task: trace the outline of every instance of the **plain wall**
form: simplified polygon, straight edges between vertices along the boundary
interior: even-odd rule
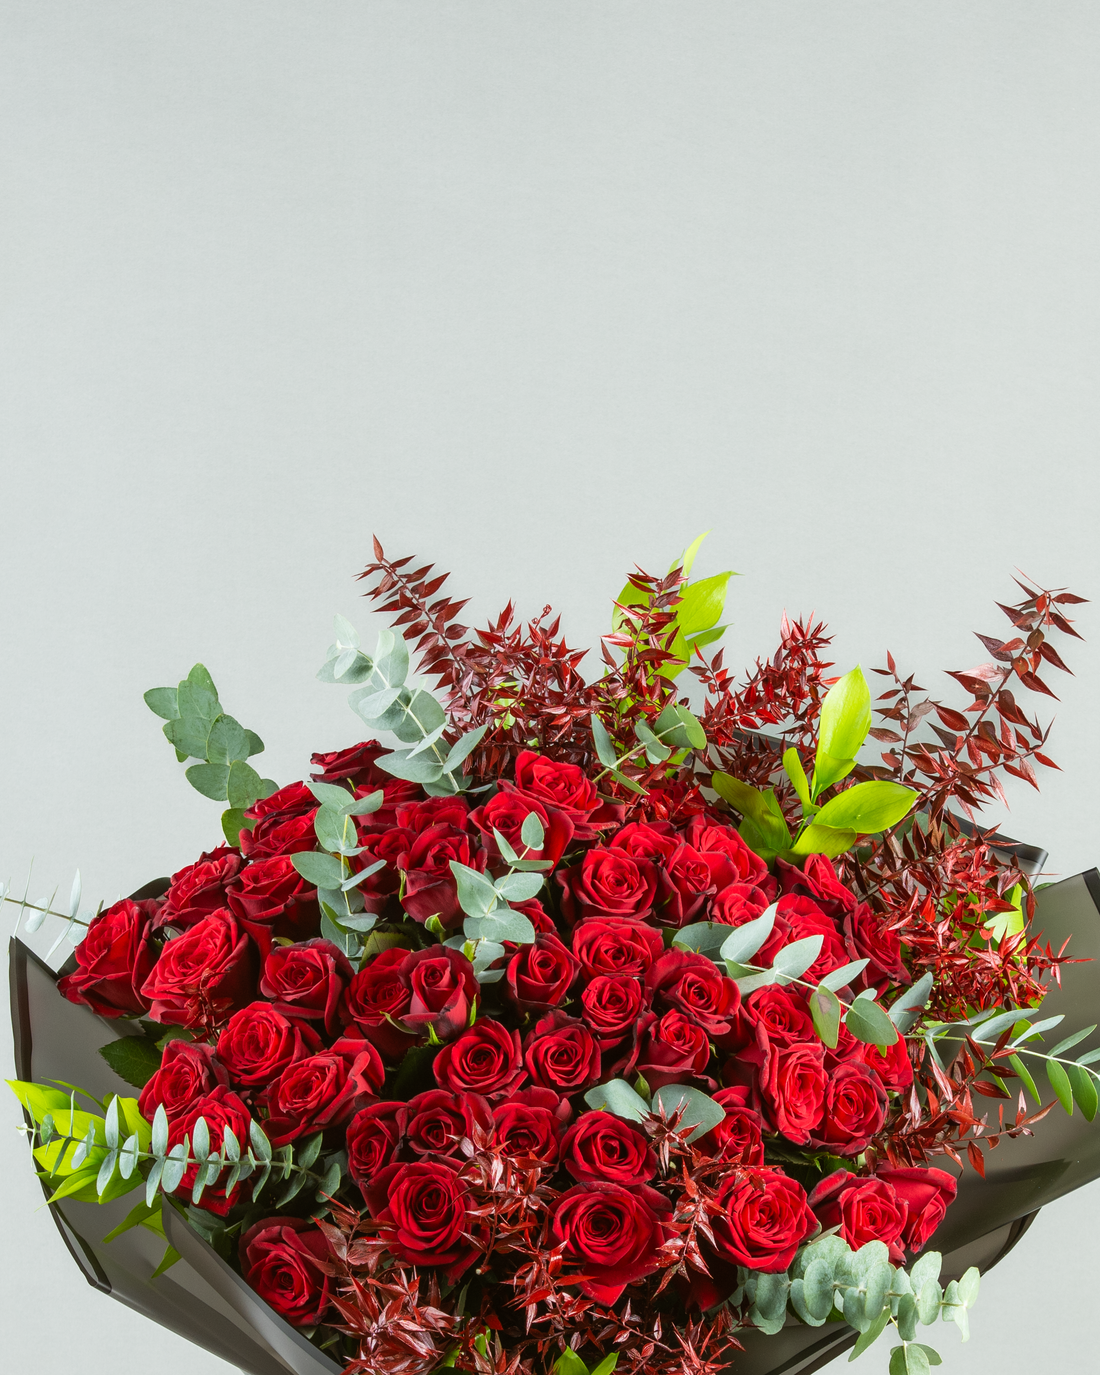
[[[304,775],[310,753],[360,738],[342,691],[315,682],[336,610],[369,626],[353,577],[370,557],[370,536],[449,569],[477,624],[513,597],[526,616],[553,602],[573,643],[595,645],[632,563],[660,571],[701,529],[712,528],[698,570],[734,568],[727,658],[736,665],[772,651],[782,610],[819,613],[833,625],[838,666],[882,664],[887,648],[934,693],[958,700],[943,672],[986,657],[971,632],[1008,630],[993,602],[1015,600],[1012,571],[1097,596],[1100,10],[1092,3],[719,3],[604,0],[290,3],[286,0],[3,0],[0,4],[0,371],[3,774],[0,865],[40,901],[79,866],[92,903],[181,867],[218,839],[218,807],[189,789],[140,694],[206,662],[229,710],[266,739],[265,770],[284,783]],[[84,1287],[43,1209],[11,1103],[1,1110],[0,1315],[6,1369],[75,1364],[87,1375],[144,1367],[168,1375],[202,1375],[221,1364]],[[932,1334],[952,1374],[1091,1371],[1100,1199],[1095,1186],[1045,1210],[1017,1253],[985,1282],[966,1348],[951,1327]],[[1087,643],[1065,651],[1078,676],[1048,675],[1061,700],[1027,703],[1057,720],[1042,795],[1012,786],[1007,830],[1050,849],[1052,870],[1069,875],[1098,861],[1095,609],[1079,608]],[[863,1359],[868,1375],[886,1370],[881,1349]]]

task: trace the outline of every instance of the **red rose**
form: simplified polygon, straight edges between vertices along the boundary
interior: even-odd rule
[[[702,910],[719,888],[724,888],[737,879],[737,872],[729,858],[718,851],[702,852],[682,843],[675,850],[662,874],[661,887],[661,903],[658,910],[658,918],[662,924],[680,927],[702,919]]]
[[[554,1167],[559,1159],[561,1129],[570,1112],[568,1102],[545,1088],[529,1088],[516,1093],[493,1109],[496,1140],[506,1155]]]
[[[195,1124],[200,1115],[207,1124],[211,1151],[216,1153],[221,1149],[227,1127],[233,1132],[242,1151],[247,1149],[251,1119],[248,1109],[240,1097],[225,1086],[219,1085],[202,1097],[194,1100],[183,1114],[169,1120],[168,1144],[170,1149],[188,1137],[193,1141]],[[222,1217],[249,1192],[247,1187],[237,1186],[230,1200],[223,1191],[229,1175],[223,1173],[215,1184],[206,1187],[200,1197],[200,1206],[206,1210]],[[175,1193],[189,1203],[191,1194],[200,1166],[196,1163],[188,1166]]]
[[[238,851],[227,846],[222,846],[201,856],[199,861],[182,869],[172,876],[171,884],[155,923],[157,927],[169,924],[182,930],[213,911],[226,906],[226,886],[240,870],[242,860]]]
[[[721,1257],[752,1270],[765,1273],[782,1273],[788,1269],[800,1245],[816,1230],[817,1222],[807,1203],[805,1189],[779,1169],[764,1167],[747,1174],[739,1171],[727,1177],[719,1187],[716,1200],[723,1210],[711,1219],[715,1245]]]
[[[479,1253],[468,1239],[467,1189],[450,1161],[392,1164],[381,1171],[363,1192],[372,1217],[382,1224],[382,1235],[389,1249],[399,1261],[418,1266],[444,1266],[447,1282],[454,1283]]]
[[[621,828],[608,843],[610,848],[623,850],[631,856],[655,861],[661,864],[667,863],[680,844],[680,837],[668,822],[631,822]]]
[[[390,777],[376,768],[376,760],[389,750],[376,741],[366,741],[344,749],[327,753],[316,753],[311,756],[311,763],[319,770],[310,775],[313,781],[329,783],[348,782],[355,786],[371,784],[381,785],[380,780],[390,781]]]
[[[363,1194],[374,1176],[392,1161],[404,1132],[407,1110],[406,1103],[381,1101],[371,1104],[357,1111],[346,1129],[346,1143],[348,1154],[348,1172]]]
[[[864,1062],[854,1061],[838,1066],[829,1077],[822,1121],[814,1133],[815,1139],[834,1153],[843,1156],[855,1156],[865,1150],[871,1139],[884,1125],[887,1108],[887,1098],[881,1082]]]
[[[277,1011],[296,1018],[322,1021],[328,1034],[334,1034],[339,1023],[338,1010],[343,993],[353,976],[352,965],[335,944],[320,938],[287,946],[274,945],[265,960],[259,986],[260,993],[269,1000]]]
[[[307,1219],[277,1216],[256,1223],[241,1236],[239,1250],[242,1272],[246,1281],[265,1302],[294,1327],[312,1327],[319,1323],[329,1307],[329,1280],[321,1266],[331,1261],[328,1245],[320,1230]]]
[[[702,955],[680,949],[671,949],[658,959],[646,977],[646,986],[656,1011],[679,1010],[716,1041],[730,1034],[740,1007],[740,992],[736,983],[719,970],[714,961]]]
[[[641,1073],[652,1090],[665,1085],[703,1077],[710,1058],[710,1044],[706,1032],[678,1011],[670,1011],[659,1017],[654,1013],[645,1014],[639,1022],[636,1047],[627,1064],[627,1071]]]
[[[822,855],[813,855],[806,860],[801,870],[780,859],[775,862],[781,893],[809,897],[831,918],[837,922],[841,921],[845,914],[854,910],[857,903],[855,896],[841,884],[829,859]]]
[[[410,989],[410,1001],[400,1020],[408,1029],[418,1032],[432,1026],[440,1040],[450,1039],[466,1027],[473,1002],[480,999],[480,989],[469,960],[458,950],[447,947],[430,947],[423,950],[403,953],[404,958],[394,971]]]
[[[284,819],[296,816],[311,814],[317,810],[319,804],[306,783],[299,781],[277,790],[266,798],[260,799],[244,812],[246,820],[255,821],[268,820],[275,816]]]
[[[522,798],[514,792],[501,791],[483,805],[470,813],[470,821],[480,831],[490,863],[498,863],[502,858],[493,833],[497,830],[520,856],[528,860],[558,862],[573,837],[573,822],[567,814],[553,807],[546,807],[532,799]],[[522,825],[529,814],[534,814],[543,826],[544,840],[542,847],[528,851],[521,835]]]
[[[595,786],[579,766],[550,760],[529,751],[522,751],[517,757],[515,767],[515,785],[502,780],[500,787],[503,792],[513,791],[522,798],[562,812],[573,822],[575,840],[582,841],[595,839],[602,828],[621,820],[624,808],[615,804],[601,804]]]
[[[221,1021],[226,1013],[249,1002],[255,992],[256,949],[228,910],[221,909],[212,913],[166,944],[141,989],[143,997],[149,999],[151,1019],[161,1023],[195,1026],[206,1020]]]
[[[101,1017],[144,1016],[149,1008],[149,1001],[140,991],[153,967],[155,956],[149,940],[150,922],[158,903],[149,900],[136,902],[125,899],[116,903],[91,921],[85,936],[75,949],[76,971],[58,980],[58,990],[68,1001],[85,1004]]]
[[[163,1106],[170,1121],[187,1113],[194,1102],[208,1094],[217,1086],[229,1086],[228,1072],[215,1057],[214,1048],[207,1044],[174,1039],[167,1043],[163,1053],[160,1067],[147,1082],[139,1097],[139,1112],[150,1123],[158,1106]]]
[[[710,916],[713,921],[735,927],[744,925],[760,916],[770,904],[765,900],[764,905],[759,907],[755,897],[751,902],[743,897],[744,885],[731,885],[718,893],[713,901]],[[750,958],[752,963],[766,969],[772,965],[778,952],[791,939],[787,922],[776,914],[770,934],[757,951]],[[757,888],[750,888],[749,893],[759,894],[761,890]]]
[[[401,857],[400,865],[406,872],[406,886],[402,902],[405,912],[414,920],[423,924],[434,914],[446,929],[460,924],[463,915],[458,903],[457,886],[450,866],[452,861],[476,869],[483,869],[485,864],[484,851],[474,855],[470,838],[464,831],[446,823],[431,826],[416,836],[408,852]]]
[[[601,1072],[600,1049],[583,1021],[556,1010],[540,1019],[524,1040],[524,1062],[533,1083],[566,1096],[582,1091],[597,1082]]]
[[[641,919],[649,914],[657,897],[658,871],[651,861],[634,859],[626,853],[608,848],[596,847],[586,853],[581,863],[558,873],[555,877],[562,888],[562,912],[570,925],[579,920],[610,917]]]
[[[522,1013],[547,1011],[563,1002],[580,969],[579,963],[555,935],[539,933],[533,943],[521,946],[518,951],[508,962],[506,975],[508,995]]]
[[[592,1032],[601,1050],[605,1051],[616,1045],[630,1032],[646,1006],[646,998],[639,979],[623,976],[600,975],[592,979],[581,993],[582,1017]]]
[[[296,939],[307,938],[315,933],[319,918],[316,890],[298,874],[289,855],[281,855],[247,865],[228,889],[228,906],[265,955],[270,950],[273,937]]]
[[[603,975],[644,976],[657,958],[663,953],[663,941],[659,932],[635,920],[594,918],[579,923],[572,932],[573,951],[588,977]]]
[[[823,941],[819,956],[802,977],[808,982],[817,983],[827,974],[849,962],[849,957],[835,923],[812,899],[790,895],[779,898],[776,915],[786,922],[788,929],[787,944],[821,934]]]
[[[746,1105],[747,1092],[741,1088],[723,1088],[712,1096],[725,1110],[725,1119],[693,1143],[699,1149],[747,1166],[762,1166],[764,1162],[761,1117]]]
[[[876,1176],[890,1185],[907,1209],[907,1217],[902,1239],[905,1249],[915,1252],[922,1250],[944,1218],[948,1205],[954,1200],[957,1190],[956,1180],[947,1172],[933,1168],[879,1168]]]
[[[914,1074],[909,1052],[909,1044],[904,1036],[900,1036],[884,1050],[873,1044],[861,1044],[860,1050],[861,1058],[872,1069],[888,1091],[901,1092],[913,1083]]]
[[[218,1056],[236,1085],[266,1085],[276,1078],[293,1062],[322,1049],[320,1038],[313,1029],[292,1022],[266,1002],[256,1001],[235,1013],[219,1036],[217,1046]]]
[[[909,984],[911,978],[902,961],[901,946],[897,932],[888,929],[885,922],[873,912],[866,903],[861,903],[843,918],[843,932],[847,952],[851,960],[868,959],[869,963],[852,983],[858,989],[873,987],[881,989],[884,984]]]
[[[765,1027],[770,1046],[789,1046],[801,1043],[815,1043],[817,1039],[806,998],[795,990],[777,985],[768,985],[750,994],[745,1004],[746,1013],[753,1023]]]
[[[793,1144],[805,1145],[822,1120],[828,1081],[823,1064],[823,1049],[819,1043],[772,1047],[761,1089],[777,1130]]]
[[[511,1093],[526,1077],[521,1055],[519,1034],[492,1020],[483,1019],[477,1021],[455,1040],[447,1044],[438,1052],[433,1063],[433,1071],[439,1086],[452,1092],[474,1092],[495,1102]]]
[[[641,1129],[605,1111],[583,1113],[568,1130],[562,1143],[562,1165],[579,1182],[603,1182],[630,1187],[650,1181],[656,1173],[657,1161],[648,1139]]]
[[[279,790],[266,799],[261,799],[245,812],[246,821],[254,822],[250,829],[246,824],[240,834],[241,852],[250,860],[260,860],[279,855],[287,855],[313,849],[316,843],[313,821],[319,804],[305,785],[299,782]]]
[[[303,1136],[347,1122],[382,1086],[385,1072],[377,1051],[368,1041],[345,1037],[337,1041],[330,1050],[302,1058],[289,1066],[257,1101],[269,1112],[264,1128],[273,1146],[280,1146]]]
[[[401,971],[409,951],[395,947],[384,951],[370,959],[352,978],[343,997],[340,1014],[346,1024],[351,1023],[391,1061],[398,1061],[416,1041],[415,1034],[403,1031],[393,1024],[402,1018],[411,1005],[412,992]]]
[[[671,1235],[671,1205],[659,1191],[643,1184],[630,1189],[611,1183],[581,1182],[562,1194],[557,1202],[551,1224],[553,1243],[564,1244],[564,1256],[579,1267],[584,1276],[579,1285],[582,1293],[602,1304],[614,1304],[628,1284],[652,1274],[659,1267],[658,1252]]]
[[[890,1248],[890,1261],[895,1265],[903,1265],[904,1257],[900,1241],[907,1217],[907,1208],[891,1185],[880,1179],[856,1176],[842,1169],[828,1176],[815,1186],[808,1201],[824,1229],[839,1227],[841,1236],[855,1251],[869,1241],[881,1241]]]
[[[364,823],[374,821],[374,814],[356,818],[359,844],[363,847],[360,854],[353,859],[352,863],[357,872],[370,868],[379,861],[384,861],[386,867],[375,872],[357,886],[363,898],[365,911],[383,914],[390,898],[399,892],[402,880],[401,865],[415,838],[413,831],[396,827],[383,830],[364,828]]]
[[[436,1088],[416,1095],[408,1102],[406,1112],[405,1141],[407,1148],[416,1156],[456,1156],[463,1138],[472,1139],[475,1124],[486,1132],[492,1127],[492,1115],[486,1100],[480,1096],[467,1093],[457,1094]]]
[[[686,834],[687,843],[696,850],[706,854],[723,855],[731,864],[735,873],[725,881],[759,885],[767,891],[774,889],[774,879],[770,876],[766,862],[752,851],[733,827],[726,824],[717,824],[703,816],[694,816],[688,823]]]
[[[538,899],[534,898],[518,902],[511,902],[510,907],[528,917],[537,934],[558,935],[557,928],[553,920],[547,913]],[[506,947],[510,949],[509,943],[505,942]]]

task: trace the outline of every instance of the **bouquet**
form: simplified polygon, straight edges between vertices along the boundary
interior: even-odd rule
[[[599,680],[586,682],[549,609],[524,626],[511,608],[473,635],[432,567],[387,558],[377,540],[366,594],[393,622],[369,655],[343,617],[319,678],[346,687],[370,738],[313,760],[309,780],[279,786],[251,766],[263,742],[224,711],[207,669],[145,695],[194,788],[223,804],[224,841],[150,890],[81,918],[75,890],[67,930],[86,927],[56,990],[122,1028],[100,1053],[133,1094],[12,1080],[50,1203],[134,1201],[112,1237],[139,1226],[170,1240],[184,1220],[283,1321],[350,1375],[429,1375],[443,1365],[484,1375],[710,1374],[731,1363],[752,1335],[839,1324],[859,1352],[894,1327],[891,1372],[922,1372],[940,1359],[918,1329],[943,1319],[966,1331],[979,1273],[944,1274],[932,1240],[952,1207],[963,1170],[984,1175],[986,1149],[1028,1134],[1056,1106],[1095,1116],[1100,1051],[1079,1048],[1093,1027],[1046,1047],[1043,996],[1071,960],[1032,929],[1037,891],[1018,851],[975,819],[1008,774],[1035,785],[1048,734],[1014,694],[1051,692],[1039,674],[1064,667],[1051,634],[1076,635],[1065,609],[1080,597],[1021,585],[1007,640],[981,635],[989,661],[952,677],[966,695],[956,706],[933,700],[887,654],[875,696],[860,667],[830,677],[825,625],[783,617],[778,651],[738,682],[716,649],[729,572],[691,581],[698,540],[664,577],[635,572],[616,601]],[[868,737],[883,747],[876,764],[859,760]],[[54,909],[22,901],[32,927]],[[169,1244],[156,1275],[179,1259]]]

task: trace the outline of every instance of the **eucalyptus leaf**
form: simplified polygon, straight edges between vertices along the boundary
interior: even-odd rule
[[[344,870],[340,860],[333,855],[312,851],[295,853],[291,858],[294,868],[307,882],[320,889],[339,889],[344,879]]]
[[[525,847],[530,851],[542,851],[545,839],[545,832],[541,819],[533,810],[525,817],[521,827],[520,838]]]
[[[604,1109],[619,1117],[630,1121],[641,1122],[649,1115],[650,1106],[625,1080],[617,1079],[596,1086],[585,1093],[584,1100],[589,1107],[595,1110]]]
[[[709,1096],[694,1088],[677,1084],[669,1084],[657,1089],[653,1096],[653,1105],[660,1108],[668,1118],[682,1109],[681,1128],[690,1125],[693,1129],[686,1139],[689,1143],[712,1129],[725,1119],[725,1109]]]
[[[773,962],[773,968],[778,977],[777,981],[781,984],[800,977],[819,959],[825,935],[817,934],[791,943],[783,947],[777,952]]]
[[[397,751],[378,757],[377,766],[394,776],[409,781],[423,783],[433,783],[439,780],[443,772],[442,765],[434,758],[426,754],[410,758],[409,751]]]
[[[184,774],[193,787],[203,795],[215,801],[226,801],[229,772],[229,765],[222,763],[201,763],[189,767]]]
[[[594,712],[591,717],[591,731],[596,754],[601,764],[610,769],[615,769],[618,763],[618,756],[609,732]]]
[[[869,964],[869,960],[864,958],[846,964],[830,972],[823,977],[820,982],[824,988],[836,992],[845,987]]]
[[[741,963],[748,960],[759,951],[771,934],[776,920],[777,904],[772,903],[759,917],[733,928],[720,949],[721,959]]]
[[[463,912],[472,917],[485,917],[498,905],[498,892],[492,881],[476,870],[452,860],[450,864],[450,869],[456,880],[458,900]]]
[[[852,1035],[865,1043],[886,1046],[893,1044],[898,1038],[898,1030],[882,1008],[872,998],[856,997],[845,1018],[845,1024]]]

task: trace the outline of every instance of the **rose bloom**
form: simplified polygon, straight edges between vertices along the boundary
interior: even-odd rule
[[[401,1018],[403,1026],[419,1034],[431,1026],[440,1040],[450,1039],[466,1027],[471,1007],[480,997],[480,990],[471,963],[461,951],[446,947],[431,947],[418,951],[403,951],[403,960],[394,966],[394,972],[410,989],[409,1003]]]
[[[723,1121],[693,1143],[697,1149],[749,1166],[762,1166],[764,1162],[764,1150],[762,1136],[762,1121],[759,1114],[747,1106],[747,1091],[742,1088],[723,1088],[712,1094],[715,1101],[724,1108],[726,1115]]]
[[[775,864],[781,893],[810,898],[830,918],[839,923],[846,913],[853,911],[857,904],[856,896],[839,881],[831,861],[823,855],[812,855],[806,859],[801,870],[780,859]]]
[[[289,855],[279,855],[250,864],[237,877],[228,889],[227,905],[264,954],[271,950],[273,937],[296,939],[314,935],[320,918],[316,890],[298,874]]]
[[[780,897],[777,907],[777,917],[782,917],[788,928],[787,944],[821,934],[824,938],[819,956],[802,977],[809,983],[817,983],[827,974],[849,962],[849,956],[835,922],[811,899],[795,896]]]
[[[514,1094],[492,1109],[497,1142],[506,1154],[515,1158],[535,1160],[539,1164],[554,1166],[558,1163],[562,1128],[570,1112],[569,1104],[552,1091],[542,1088],[528,1088]]]
[[[472,1139],[475,1124],[487,1133],[492,1127],[492,1113],[486,1100],[478,1095],[466,1093],[455,1094],[436,1088],[414,1096],[406,1105],[405,1145],[415,1156],[457,1156],[462,1139]]]
[[[841,1236],[855,1251],[869,1241],[881,1241],[890,1248],[890,1261],[895,1265],[904,1264],[904,1257],[900,1241],[907,1217],[907,1208],[891,1185],[880,1179],[856,1176],[842,1169],[828,1176],[814,1187],[808,1201],[823,1227],[829,1229],[839,1226]]]
[[[884,1051],[874,1044],[861,1045],[861,1058],[876,1074],[888,1091],[901,1092],[913,1084],[914,1074],[907,1040],[901,1035]]]
[[[713,960],[699,954],[678,949],[670,949],[658,959],[646,977],[646,986],[656,1011],[675,1010],[681,1012],[702,1029],[714,1040],[730,1033],[740,1005],[740,992],[736,983],[722,972]]]
[[[581,862],[557,874],[556,878],[562,889],[562,912],[570,926],[579,920],[614,917],[640,920],[650,914],[657,895],[658,871],[653,863],[610,848],[594,847],[586,852]]]
[[[822,1120],[828,1083],[823,1064],[823,1050],[820,1043],[771,1047],[766,1074],[760,1087],[777,1130],[793,1144],[805,1145]]]
[[[817,1222],[808,1205],[804,1188],[780,1169],[764,1167],[751,1171],[751,1176],[740,1172],[731,1175],[720,1185],[716,1198],[723,1210],[711,1219],[717,1252],[725,1259],[762,1273],[782,1273],[788,1269],[799,1247],[817,1228]]]
[[[458,902],[457,887],[450,865],[452,861],[474,869],[483,869],[485,864],[484,851],[474,853],[471,838],[462,830],[445,822],[429,827],[415,837],[409,851],[400,857],[400,867],[406,871],[406,886],[402,904],[406,913],[414,920],[423,924],[434,914],[446,929],[461,924],[463,915]]]
[[[368,1041],[344,1037],[329,1050],[293,1062],[257,1100],[268,1112],[265,1130],[273,1146],[280,1146],[303,1136],[344,1124],[382,1087],[385,1071],[377,1051]]]
[[[372,784],[381,788],[383,781],[391,781],[390,777],[376,768],[376,760],[388,750],[372,739],[344,749],[327,753],[316,753],[311,756],[311,763],[318,769],[310,777],[316,782],[335,783],[345,781],[355,786]]]
[[[562,1165],[579,1182],[605,1182],[629,1187],[650,1182],[656,1173],[657,1161],[647,1137],[641,1129],[605,1111],[583,1113],[567,1131],[562,1143]]]
[[[358,890],[362,896],[365,911],[381,915],[389,904],[390,898],[396,896],[401,886],[401,861],[410,849],[415,839],[414,832],[403,828],[375,829],[366,824],[374,821],[375,813],[355,817],[361,853],[352,859],[352,866],[358,872],[370,868],[380,860],[386,865],[358,884]]]
[[[155,901],[135,902],[124,898],[92,920],[85,936],[75,949],[76,971],[58,980],[58,991],[71,1002],[85,1004],[99,1015],[107,1017],[142,1016],[148,1011],[149,1001],[140,991],[153,967],[155,956],[149,939],[150,921],[157,908]]]
[[[631,822],[621,828],[608,843],[610,848],[622,850],[633,857],[651,860],[666,865],[680,844],[680,837],[668,822],[647,823]]]
[[[549,1011],[564,1001],[580,970],[580,964],[555,935],[537,933],[533,944],[522,945],[508,963],[506,975],[507,994],[521,1013]]]
[[[907,1218],[901,1241],[906,1249],[915,1252],[920,1251],[930,1239],[944,1217],[948,1206],[955,1198],[957,1190],[956,1180],[947,1172],[933,1168],[882,1168],[877,1169],[877,1177],[890,1185],[907,1208]]]
[[[476,1258],[478,1250],[468,1239],[467,1190],[452,1161],[438,1160],[404,1164],[393,1164],[383,1169],[367,1186],[364,1193],[370,1215],[382,1224],[382,1235],[390,1252],[401,1262],[418,1266],[443,1266],[448,1283],[454,1283]]]
[[[194,1102],[208,1094],[217,1086],[229,1086],[229,1074],[215,1056],[214,1048],[207,1044],[174,1038],[165,1045],[160,1067],[145,1084],[139,1099],[139,1112],[151,1123],[158,1106],[163,1106],[170,1122],[187,1113]]]
[[[348,1172],[363,1193],[376,1173],[392,1162],[403,1135],[407,1113],[407,1104],[400,1102],[379,1101],[368,1105],[357,1112],[346,1129],[346,1143],[348,1154]]]
[[[806,998],[795,990],[777,985],[768,985],[750,994],[745,1004],[746,1014],[754,1023],[765,1028],[770,1046],[789,1046],[800,1043],[814,1043],[817,1039]]]
[[[627,1036],[647,1005],[643,986],[636,977],[602,975],[591,979],[581,994],[582,1018],[588,1026],[601,1050],[605,1051],[616,1045]]]
[[[254,824],[242,828],[239,842],[242,853],[250,860],[263,860],[279,855],[287,855],[313,849],[316,843],[313,821],[319,805],[304,783],[299,782],[288,786],[261,800],[245,811],[245,820]]]
[[[492,1020],[480,1019],[453,1041],[443,1046],[433,1061],[433,1070],[438,1086],[453,1092],[471,1092],[480,1094],[494,1102],[510,1094],[527,1077],[522,1058],[519,1034]]]
[[[257,1222],[242,1235],[239,1245],[240,1262],[244,1279],[263,1300],[293,1326],[312,1327],[320,1322],[329,1306],[329,1279],[320,1266],[330,1260],[329,1246],[320,1230],[306,1218],[276,1217]]]
[[[515,853],[528,860],[558,862],[573,837],[573,821],[566,813],[515,793],[501,791],[483,805],[470,813],[470,821],[481,833],[483,845],[491,864],[503,861],[493,831],[498,831],[512,847]],[[543,826],[544,842],[542,848],[528,850],[520,832],[526,817],[533,813]]]
[[[182,869],[172,876],[171,883],[156,921],[157,928],[168,923],[182,930],[216,909],[226,907],[226,886],[240,870],[242,861],[239,852],[227,846],[221,846],[210,852],[204,853],[197,862]]]
[[[276,1078],[293,1062],[322,1049],[320,1038],[311,1028],[292,1022],[266,1002],[256,1001],[235,1013],[219,1036],[217,1045],[218,1057],[236,1085],[266,1085]]]
[[[706,1033],[678,1011],[670,1011],[659,1017],[654,1013],[645,1014],[639,1022],[636,1048],[626,1068],[632,1073],[641,1073],[652,1089],[703,1076],[710,1059],[710,1044]]]
[[[525,800],[529,800],[564,813],[573,823],[575,840],[582,841],[596,839],[600,822],[607,824],[620,817],[623,810],[601,805],[595,786],[579,766],[550,760],[529,751],[521,751],[516,760],[513,785],[503,780],[499,786],[503,792],[513,792]]]
[[[680,927],[703,919],[703,911],[717,891],[737,880],[738,873],[729,857],[717,850],[703,852],[681,843],[667,862],[661,881],[661,900],[657,916],[662,924]]]
[[[564,1245],[564,1256],[585,1274],[579,1285],[582,1293],[602,1304],[614,1304],[627,1285],[652,1273],[658,1268],[658,1252],[671,1233],[671,1205],[664,1195],[644,1183],[629,1189],[613,1183],[583,1182],[559,1196],[551,1223],[552,1243]]]
[[[910,984],[911,977],[902,960],[900,939],[896,931],[888,930],[883,920],[874,914],[866,903],[862,903],[844,917],[842,926],[847,953],[852,961],[867,958],[870,962],[854,981],[855,988],[880,987],[885,983]]]
[[[606,918],[592,918],[580,922],[574,929],[572,935],[573,952],[589,978],[601,975],[644,976],[665,949],[660,932],[638,921]]]
[[[265,959],[259,986],[260,993],[271,1002],[275,1010],[298,1019],[322,1021],[328,1035],[333,1035],[339,1024],[339,1005],[345,989],[353,977],[353,969],[345,954],[333,943],[319,937],[287,946],[275,945]]]
[[[416,1041],[415,1033],[404,1031],[394,1024],[402,1018],[412,1004],[412,992],[402,973],[408,951],[395,947],[375,955],[352,977],[343,997],[339,1013],[345,1024],[353,1024],[389,1061],[398,1061]]]
[[[769,875],[767,863],[752,851],[733,827],[724,823],[716,823],[704,816],[694,816],[687,825],[686,842],[696,850],[705,854],[719,854],[729,861],[734,871],[727,883],[739,882],[762,886],[766,890],[773,889],[775,880]]]
[[[540,1019],[524,1041],[524,1062],[533,1083],[566,1096],[584,1090],[597,1082],[601,1072],[600,1050],[584,1022],[555,1010]]]
[[[168,1149],[182,1143],[186,1136],[193,1140],[195,1124],[201,1115],[208,1127],[211,1150],[216,1152],[221,1149],[227,1127],[233,1132],[242,1151],[248,1147],[251,1118],[247,1107],[238,1095],[225,1086],[219,1085],[201,1098],[194,1099],[182,1115],[169,1119]],[[239,1183],[229,1199],[223,1190],[229,1174],[223,1173],[215,1183],[206,1187],[200,1197],[200,1207],[219,1216],[226,1216],[231,1206],[243,1201],[250,1191],[250,1186]],[[189,1204],[193,1187],[200,1166],[193,1163],[185,1172],[175,1193]]]
[[[814,1139],[834,1153],[843,1156],[855,1156],[865,1150],[871,1139],[884,1125],[887,1108],[887,1098],[881,1082],[865,1063],[854,1061],[838,1066],[829,1077],[821,1123],[814,1133]]]
[[[212,913],[166,944],[141,988],[142,996],[149,1000],[151,1019],[164,1024],[196,1025],[206,1016],[242,1006],[251,1000],[255,986],[256,954],[253,944],[228,910],[221,909]]]

